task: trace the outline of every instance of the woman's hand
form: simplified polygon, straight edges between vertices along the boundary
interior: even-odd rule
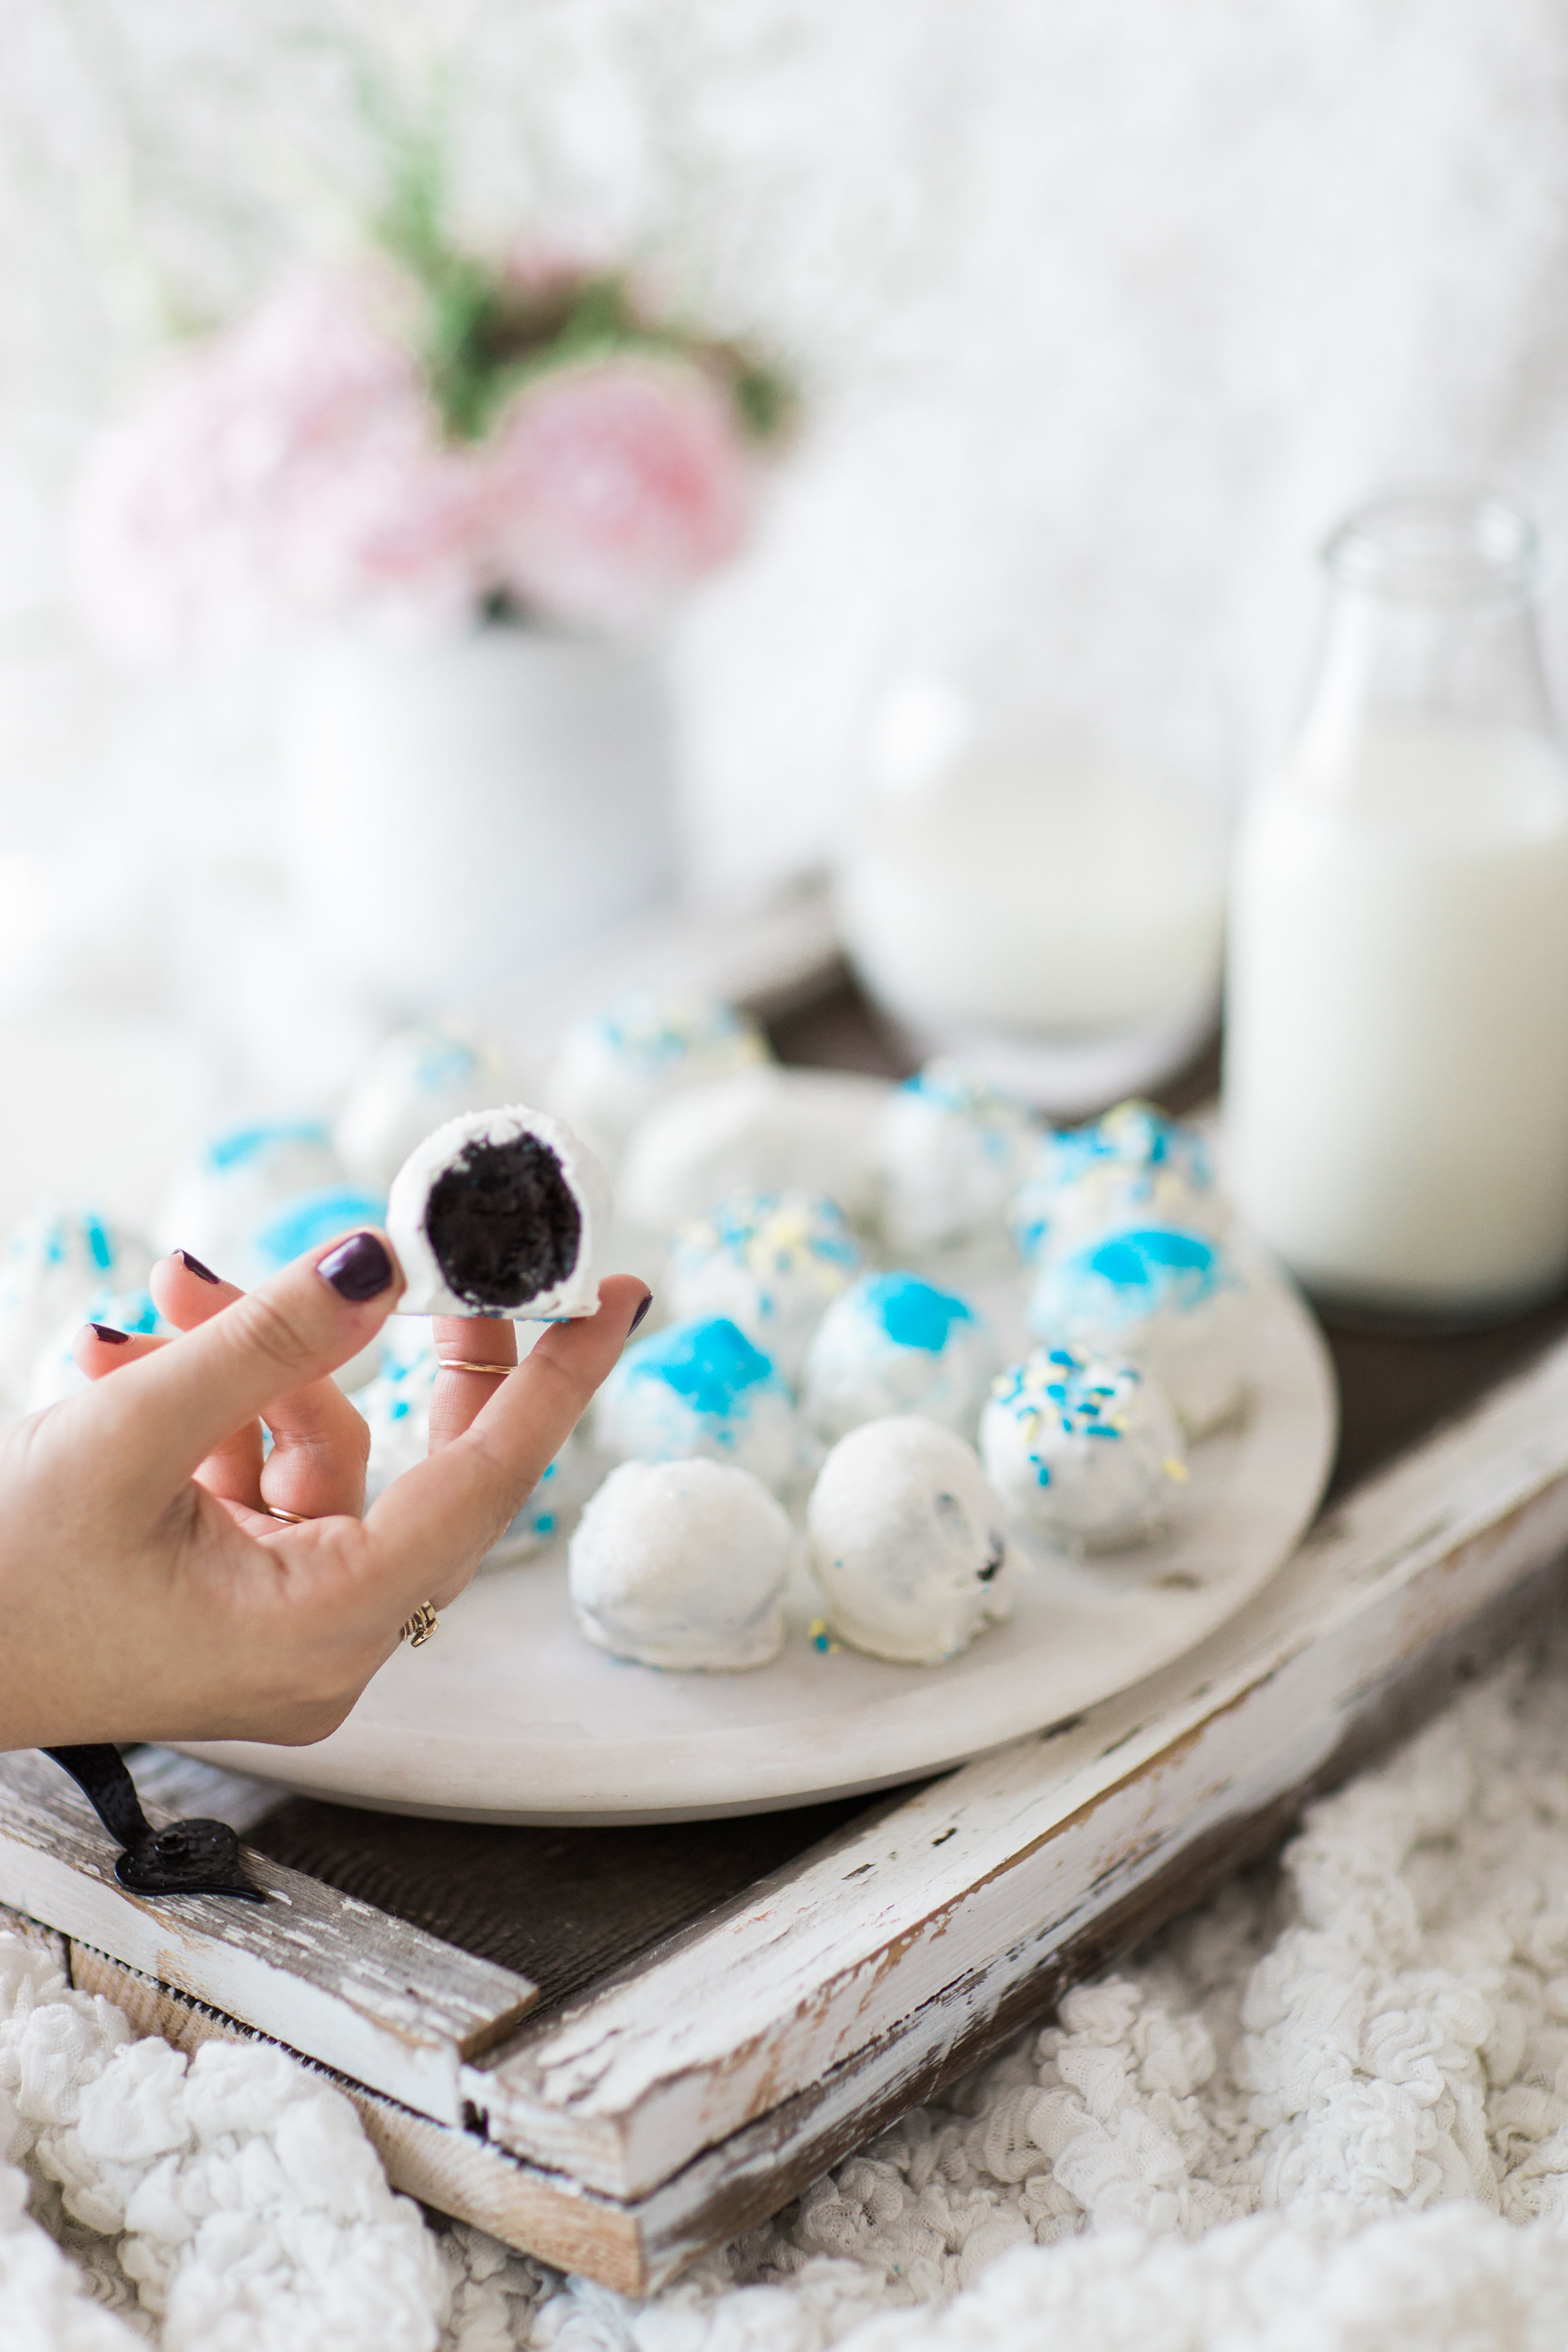
[[[257,1292],[243,1295],[182,1254],[159,1262],[151,1279],[156,1303],[182,1335],[171,1340],[83,1330],[75,1352],[95,1385],[22,1423],[0,1444],[0,1748],[112,1740],[251,1738],[294,1745],[321,1738],[341,1722],[419,1603],[453,1600],[554,1455],[614,1362],[647,1292],[633,1276],[606,1279],[595,1317],[552,1327],[511,1377],[445,1372],[437,1382],[430,1457],[394,1483],[362,1519],[368,1429],[329,1375],[371,1342],[395,1305],[403,1282],[384,1235],[365,1231],[298,1261]],[[513,1362],[516,1338],[510,1323],[470,1319],[437,1325],[437,1346],[475,1361]],[[261,1422],[275,1438],[264,1463]]]

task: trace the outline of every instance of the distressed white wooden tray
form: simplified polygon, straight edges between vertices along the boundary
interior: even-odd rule
[[[1087,1708],[1166,1666],[1251,1599],[1291,1552],[1314,1513],[1328,1474],[1337,1429],[1333,1374],[1318,1328],[1283,1277],[1258,1252],[1246,1251],[1256,1297],[1250,1405],[1244,1422],[1195,1449],[1180,1522],[1163,1540],[1089,1566],[1040,1562],[1019,1576],[1013,1620],[988,1631],[961,1657],[937,1668],[896,1666],[846,1649],[818,1650],[807,1630],[821,1603],[803,1570],[790,1597],[786,1647],[772,1665],[739,1675],[671,1675],[618,1661],[591,1646],[574,1626],[563,1544],[525,1566],[484,1576],[445,1613],[437,1641],[392,1658],[337,1733],[308,1749],[216,1742],[187,1752],[308,1793],[395,1811],[515,1823],[661,1822],[766,1810],[892,1785],[949,1766]],[[1023,1344],[1016,1279],[974,1286],[1008,1349]]]

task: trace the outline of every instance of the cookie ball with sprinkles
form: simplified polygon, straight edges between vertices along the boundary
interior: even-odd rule
[[[794,1540],[787,1514],[760,1481],[741,1467],[700,1457],[655,1463],[629,1461],[614,1471],[586,1508],[571,1545],[569,1581],[577,1622],[587,1639],[619,1656],[665,1670],[730,1671],[756,1668],[778,1654],[784,1634],[783,1601]]]
[[[967,1300],[910,1272],[889,1272],[863,1276],[828,1309],[807,1350],[802,1386],[803,1412],[812,1430],[829,1444],[862,1423],[889,1414],[916,1413],[972,1439],[997,1362],[989,1330]]]
[[[46,1207],[28,1217],[11,1233],[0,1255],[0,1395],[19,1406],[33,1381],[40,1356],[68,1324],[73,1330],[88,1318],[89,1303],[100,1292],[139,1290],[151,1270],[153,1255],[145,1244],[90,1208]]]
[[[700,992],[662,991],[640,985],[624,991],[595,1014],[574,1024],[566,1033],[544,1082],[544,1099],[613,1163],[638,1121],[657,1105],[691,1086],[760,1066],[772,1057],[758,1026],[724,1000]]]
[[[252,1120],[219,1131],[200,1146],[177,1172],[158,1220],[157,1235],[166,1248],[186,1247],[225,1278],[247,1284],[259,1278],[248,1253],[256,1235],[286,1202],[351,1187],[351,1181],[323,1122],[310,1117]],[[378,1189],[375,1219],[380,1222],[381,1196]]]
[[[24,1400],[25,1411],[35,1412],[91,1384],[75,1361],[74,1342],[84,1323],[97,1323],[128,1334],[174,1337],[174,1329],[163,1321],[149,1291],[142,1285],[125,1289],[108,1287],[94,1293],[79,1310],[69,1314],[37,1356]]]
[[[1184,1441],[1173,1410],[1156,1380],[1129,1363],[1088,1356],[1059,1347],[1037,1353],[999,1376],[982,1416],[980,1440],[986,1472],[1016,1526],[1069,1549],[1108,1551],[1140,1541],[1168,1523],[1187,1479]]]
[[[770,1359],[727,1317],[679,1321],[629,1346],[598,1393],[594,1412],[594,1441],[613,1461],[713,1459],[748,1470],[776,1494],[790,1489],[801,1466],[798,1426],[793,1393]]]
[[[858,1275],[862,1255],[841,1209],[831,1200],[801,1192],[736,1192],[679,1229],[670,1248],[665,1290],[677,1318],[728,1317],[792,1381],[798,1377],[809,1342],[827,1308]]]
[[[1039,1263],[1047,1253],[1062,1254],[1117,1226],[1161,1224],[1220,1235],[1228,1221],[1228,1206],[1217,1186],[1206,1139],[1196,1127],[1170,1118],[1148,1102],[1133,1099],[1118,1105],[1094,1122],[1041,1136],[1008,1206],[1007,1223],[1019,1255],[1027,1265]]]
[[[934,1665],[963,1650],[988,1622],[1010,1615],[1007,1545],[1001,1506],[973,1450],[949,1430],[919,1416],[891,1416],[867,1423],[842,1439],[830,1452],[813,1489],[807,1514],[811,1567],[824,1596],[826,1618],[816,1646],[828,1647],[833,1635],[872,1655],[901,1663]]]
[[[552,1320],[593,1315],[599,1301],[594,1258],[609,1217],[609,1182],[597,1159],[563,1121],[522,1105],[454,1117],[424,1139],[395,1177],[387,1201],[386,1227],[407,1282],[399,1312]]]
[[[917,1252],[964,1241],[991,1230],[1000,1236],[1006,1207],[1026,1170],[1037,1129],[1026,1108],[954,1059],[936,1059],[889,1096],[880,1122],[877,1153],[881,1189],[880,1214],[884,1232],[895,1250]]]
[[[1210,1234],[1153,1225],[1121,1229],[1066,1255],[1047,1255],[1027,1305],[1030,1329],[1046,1344],[1133,1361],[1155,1376],[1168,1395],[1189,1437],[1202,1437],[1238,1412],[1247,1391],[1249,1305],[1244,1276],[1229,1253]]]

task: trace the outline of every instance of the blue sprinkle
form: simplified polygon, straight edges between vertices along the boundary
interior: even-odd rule
[[[226,1171],[264,1154],[274,1145],[296,1142],[330,1150],[330,1138],[321,1122],[301,1120],[260,1123],[230,1131],[209,1141],[205,1156],[215,1170]]]
[[[407,1398],[399,1397],[394,1400],[389,1408],[388,1418],[396,1421],[407,1416],[411,1409]]]
[[[109,1235],[103,1224],[97,1216],[89,1214],[83,1220],[83,1230],[93,1262],[100,1270],[107,1271],[113,1264],[114,1251]]]
[[[547,1536],[552,1532],[556,1524],[555,1515],[550,1511],[538,1515],[534,1523],[536,1530],[539,1534]]]

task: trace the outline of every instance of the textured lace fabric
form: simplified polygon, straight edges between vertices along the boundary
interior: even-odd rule
[[[213,2043],[188,2059],[66,1983],[41,1956],[0,1938],[0,2341],[8,2352],[1563,2352],[1568,2319],[1568,1644],[1479,1686],[1390,1762],[1316,1807],[1279,1865],[1236,1879],[1113,1977],[1069,1994],[1058,2017],[817,2182],[794,2207],[644,2305],[550,2272],[466,2228],[436,2227],[390,2189],[349,2105],[318,2076],[269,2049]]]

